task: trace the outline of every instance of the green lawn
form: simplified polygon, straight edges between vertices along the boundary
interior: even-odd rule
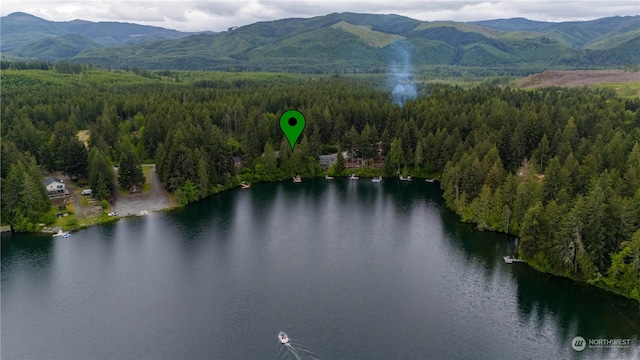
[[[142,189],[142,193],[146,193],[150,191],[152,187],[151,184],[151,176],[152,166],[148,165],[143,165],[142,168],[143,173],[145,177],[145,184],[143,184]]]
[[[52,207],[51,210],[54,216],[58,213],[69,213],[69,215],[64,217],[58,218],[51,224],[47,226],[55,227],[59,226],[63,228],[65,231],[85,228],[92,225],[108,223],[119,219],[119,217],[108,217],[106,211],[102,211],[101,215],[80,219],[77,218],[75,212],[75,207],[71,204],[67,204],[67,209],[62,211],[56,207]]]
[[[75,208],[74,204],[66,204],[66,210],[59,210],[57,206],[52,206],[50,211],[53,215],[55,219],[55,214],[62,213],[69,213],[69,215],[61,218],[56,218],[54,222],[50,226],[54,227],[59,226],[63,227],[65,230],[69,228],[69,221],[73,226],[74,222],[77,224],[77,219],[75,213]]]

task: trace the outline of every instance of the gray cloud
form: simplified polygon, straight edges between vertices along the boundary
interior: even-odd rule
[[[340,1],[241,0],[227,1],[116,1],[102,0],[82,1],[27,1],[3,2],[0,12],[3,16],[16,11],[26,12],[49,20],[62,21],[81,19],[92,21],[115,21],[132,22],[175,29],[183,31],[222,31],[231,26],[240,26],[260,21],[294,17],[311,17],[336,12],[348,12],[392,14],[402,15],[425,21],[445,20],[468,21],[517,17],[525,17],[533,20],[550,21],[585,20],[617,15],[640,15],[640,4],[639,0],[617,1],[531,0],[509,1],[505,0],[479,1],[458,0],[438,1],[371,0],[367,1],[346,0]]]

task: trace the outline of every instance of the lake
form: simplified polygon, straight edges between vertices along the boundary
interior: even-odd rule
[[[1,350],[3,359],[298,359],[310,358],[333,359],[621,359],[640,358],[640,312],[637,303],[601,290],[537,272],[525,264],[505,264],[502,257],[516,252],[517,240],[509,235],[478,231],[445,208],[437,182],[385,180],[377,185],[366,179],[354,181],[341,179],[257,184],[246,190],[235,189],[172,212],[154,213],[80,231],[65,239],[35,234],[2,235],[1,302]],[[571,347],[575,336],[591,339],[628,339],[630,346],[588,347],[578,352]],[[292,348],[281,345],[277,339],[278,331],[285,331],[291,338]]]

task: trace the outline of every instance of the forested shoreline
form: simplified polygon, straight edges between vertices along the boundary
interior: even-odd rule
[[[323,174],[317,156],[345,150],[369,163],[384,160],[384,169],[364,168],[391,177],[399,171],[414,175],[441,174],[441,186],[448,207],[480,229],[505,232],[520,236],[520,255],[538,270],[585,281],[640,301],[640,99],[620,99],[612,91],[593,89],[561,89],[523,90],[497,86],[480,86],[469,89],[437,84],[421,87],[419,98],[400,107],[391,103],[390,94],[375,83],[358,77],[310,76],[283,74],[157,73],[140,76],[132,73],[80,69],[74,73],[49,70],[5,70],[2,76],[2,221],[21,231],[32,231],[38,223],[45,222],[49,205],[41,181],[43,171],[61,171],[77,179],[88,178],[92,187],[110,190],[114,164],[129,156],[154,163],[163,185],[185,205],[244,182],[283,180],[297,173],[306,178]],[[308,123],[299,144],[292,151],[279,129],[278,118],[284,111],[295,108],[304,114]],[[78,130],[91,130],[87,149],[77,138]],[[329,172],[342,173],[344,169],[333,166]],[[237,168],[233,158],[242,160],[242,169]],[[108,199],[109,190],[97,195]]]

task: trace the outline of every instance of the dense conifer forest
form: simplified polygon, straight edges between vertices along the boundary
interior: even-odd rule
[[[619,98],[611,90],[558,88],[537,90],[521,90],[504,86],[478,86],[470,88],[433,84],[420,86],[418,99],[401,106],[392,104],[390,93],[371,78],[277,74],[258,74],[158,72],[140,74],[92,70],[86,67],[42,70],[3,70],[1,138],[2,222],[11,224],[17,231],[32,231],[47,218],[50,205],[41,183],[45,172],[60,171],[75,179],[87,179],[99,198],[109,198],[113,189],[113,166],[124,159],[155,163],[162,183],[184,205],[244,182],[252,182],[324,175],[317,156],[344,150],[363,160],[362,174],[439,176],[447,206],[480,229],[512,233],[520,238],[519,255],[541,271],[578,279],[640,300],[640,98]],[[292,107],[304,113],[308,125],[293,152],[278,127],[279,115]],[[349,172],[342,160],[327,171],[339,175]],[[78,130],[91,130],[87,147],[77,139]],[[240,169],[233,159],[243,162]],[[383,169],[372,164],[383,162]]]

